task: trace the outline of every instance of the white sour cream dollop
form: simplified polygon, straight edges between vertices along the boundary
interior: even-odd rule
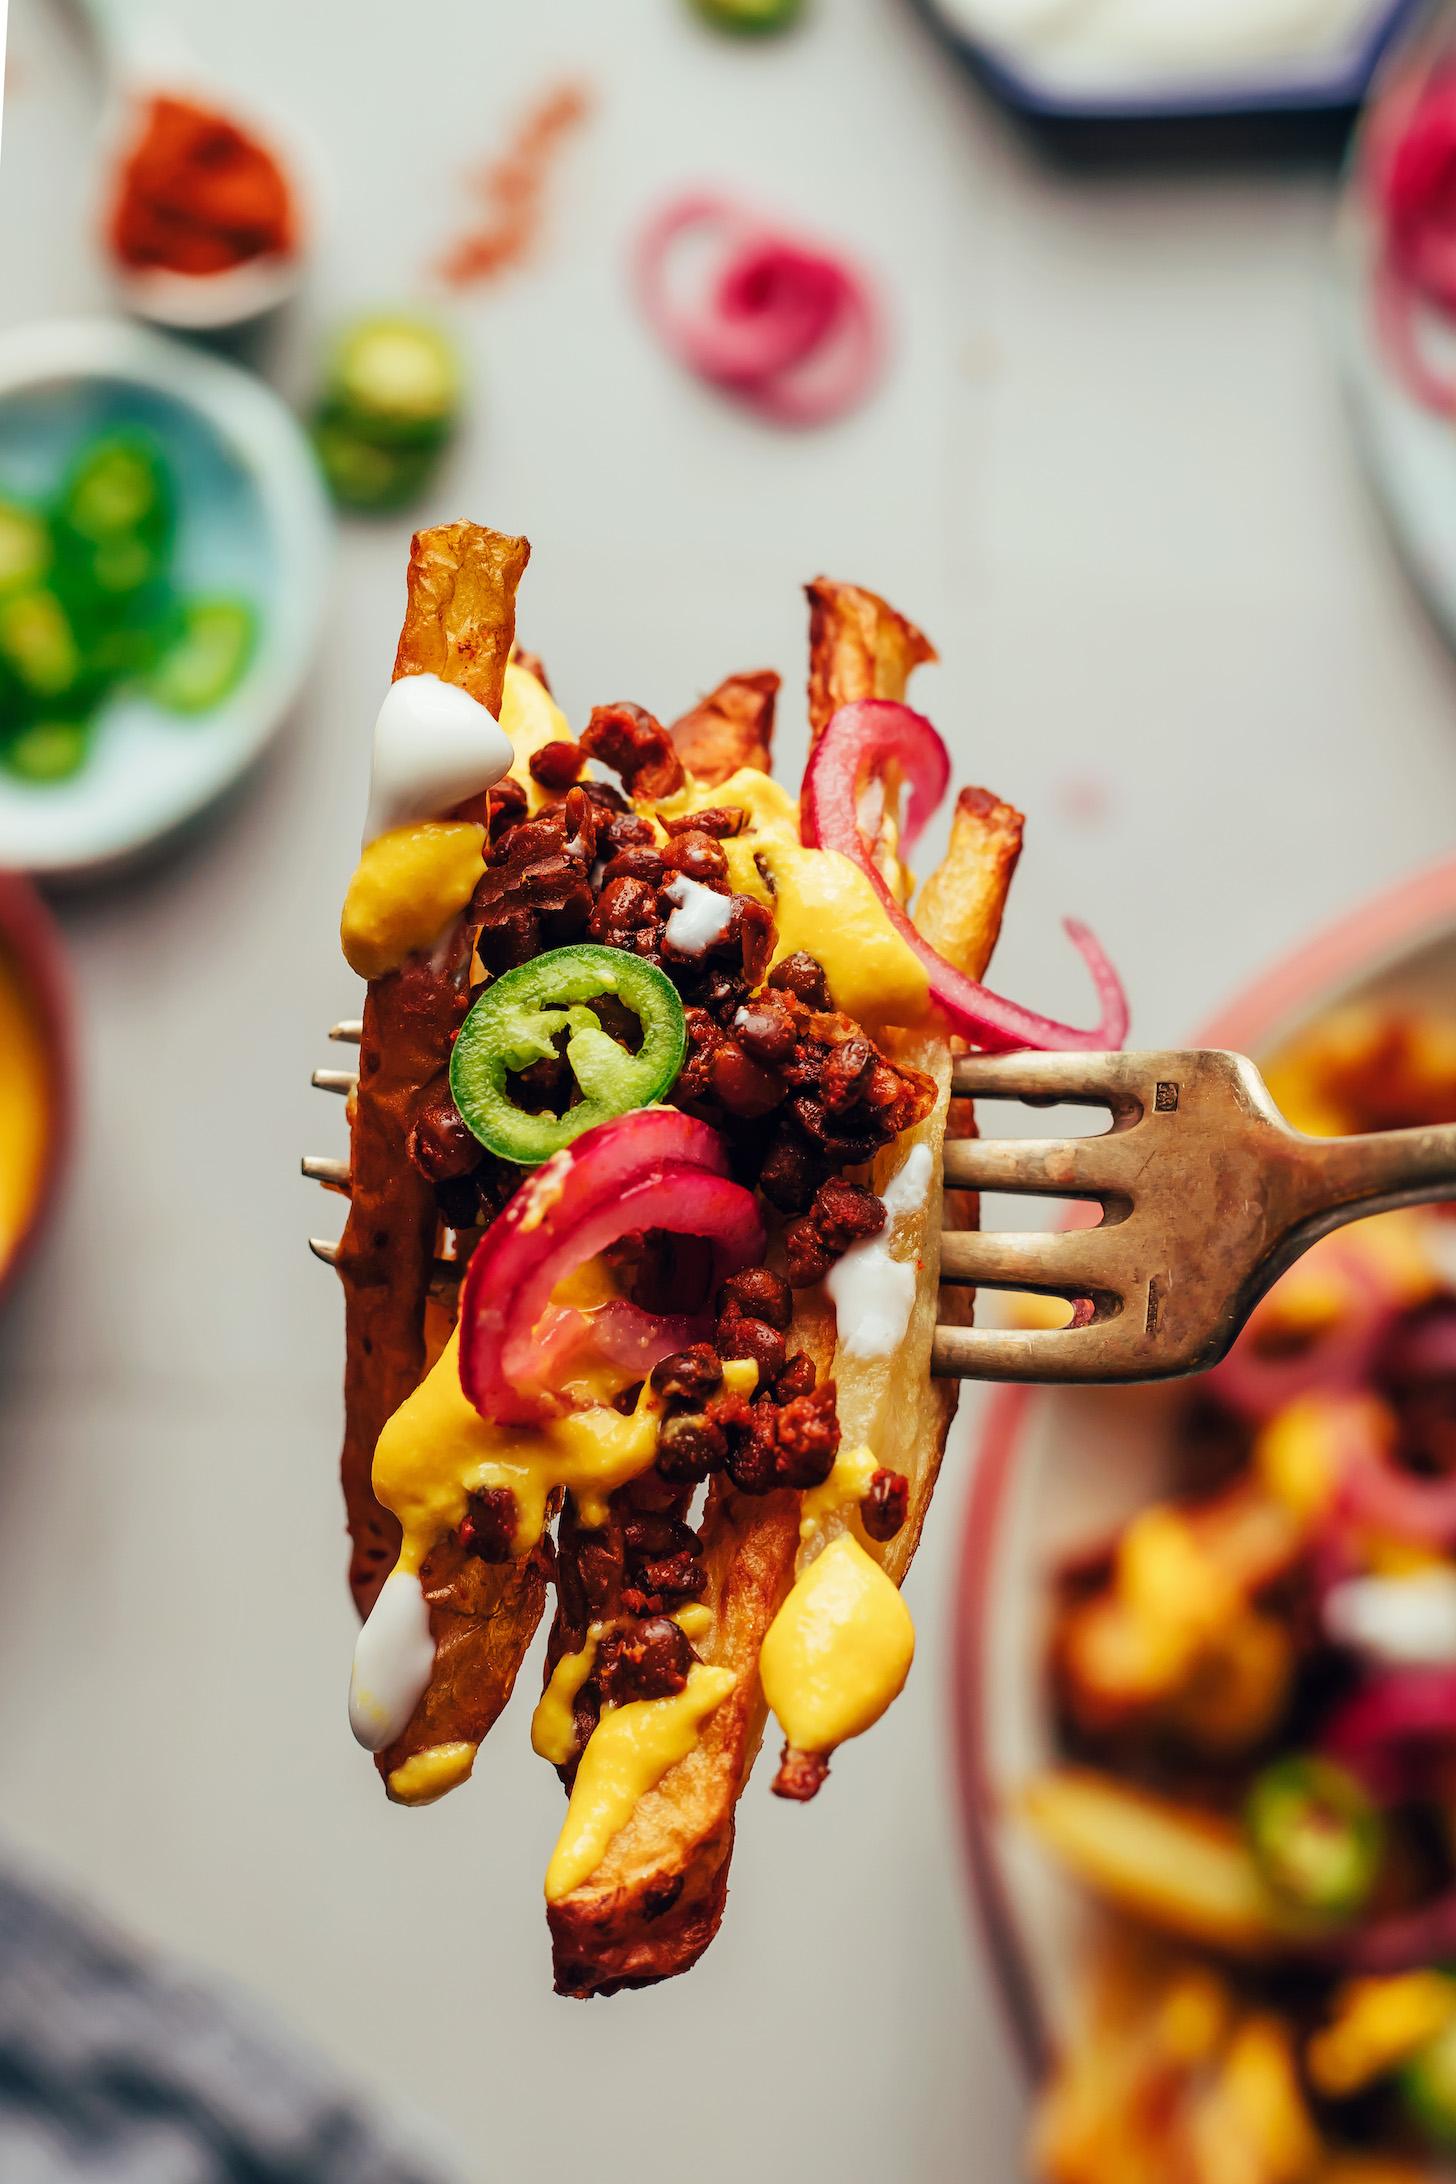
[[[1335,1642],[1390,1667],[1424,1666],[1444,1667],[1456,1664],[1456,1573],[1436,1568],[1403,1577],[1362,1576],[1335,1583],[1325,1600],[1321,1616],[1328,1636]]]
[[[893,1255],[897,1222],[923,1207],[931,1180],[932,1157],[928,1146],[916,1144],[881,1195],[888,1219],[879,1234],[852,1245],[830,1270],[824,1285],[836,1308],[838,1343],[848,1356],[867,1359],[891,1356],[905,1338],[916,1294],[917,1270],[915,1254],[903,1259]]]
[[[733,914],[732,899],[680,873],[662,890],[674,907],[663,930],[666,946],[682,956],[698,957],[727,936]]]
[[[369,801],[363,836],[364,847],[392,829],[417,821],[442,817],[461,803],[495,785],[509,772],[514,756],[511,743],[490,711],[463,689],[428,673],[400,678],[391,684],[375,722]]]
[[[356,1641],[349,1695],[349,1721],[356,1740],[367,1750],[378,1751],[390,1744],[404,1731],[429,1680],[435,1657],[428,1607],[417,1575],[396,1568],[386,1580]]]

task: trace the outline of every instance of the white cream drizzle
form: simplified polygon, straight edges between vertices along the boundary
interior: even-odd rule
[[[397,827],[419,820],[443,817],[467,799],[495,785],[511,770],[513,745],[489,710],[462,688],[430,674],[401,677],[390,685],[375,722],[369,801],[363,835],[364,846]]]
[[[1446,1569],[1430,1569],[1399,1578],[1367,1576],[1343,1580],[1330,1589],[1321,1612],[1327,1635],[1335,1642],[1389,1666],[1449,1666],[1456,1662],[1456,1572]]]
[[[829,1272],[824,1285],[836,1307],[838,1344],[848,1356],[865,1359],[891,1356],[905,1338],[915,1298],[917,1278],[916,1257],[898,1258],[893,1253],[898,1222],[922,1208],[931,1182],[932,1158],[928,1145],[917,1143],[881,1195],[888,1218],[879,1234],[851,1245]]]
[[[349,1720],[355,1739],[366,1749],[377,1752],[395,1740],[405,1729],[429,1680],[435,1655],[428,1610],[418,1576],[398,1567],[388,1576],[356,1641],[349,1695]]]
[[[678,954],[691,957],[700,956],[726,936],[733,916],[732,896],[722,894],[680,873],[662,890],[674,907],[664,930],[664,943]]]

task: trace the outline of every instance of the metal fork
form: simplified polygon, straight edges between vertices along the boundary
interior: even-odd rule
[[[1333,1140],[1308,1138],[1283,1121],[1256,1067],[1243,1056],[1213,1050],[1102,1055],[1025,1053],[959,1058],[953,1068],[957,1096],[1107,1107],[1113,1126],[1101,1135],[1048,1140],[948,1139],[943,1158],[947,1187],[1075,1199],[1101,1204],[1101,1224],[1047,1232],[946,1231],[941,1242],[943,1283],[1057,1295],[1081,1306],[1073,1324],[1056,1330],[1003,1330],[945,1325],[936,1328],[932,1369],[942,1377],[1016,1381],[1127,1382],[1175,1377],[1204,1370],[1224,1356],[1259,1297],[1316,1239],[1358,1216],[1456,1196],[1456,1124]],[[307,1155],[303,1175],[347,1195],[348,1161]],[[311,1080],[318,1088],[351,1096],[359,1079],[351,1070],[318,1069]],[[349,1020],[331,1028],[330,1039],[357,1046],[363,1025]],[[332,1265],[338,1244],[315,1236],[310,1250]]]
[[[349,1189],[350,1169],[348,1160],[325,1156],[305,1155],[300,1163],[303,1175],[345,1195]],[[314,1069],[311,1079],[313,1087],[351,1098],[358,1086],[357,1071],[326,1068]],[[332,1026],[328,1035],[331,1041],[358,1046],[362,1038],[363,1026],[361,1019],[341,1021]],[[309,1237],[309,1247],[315,1256],[329,1264],[337,1262],[338,1243],[322,1237]]]
[[[1108,1107],[1114,1120],[1105,1134],[1058,1140],[972,1138],[947,1141],[943,1171],[948,1186],[1101,1202],[1101,1225],[1043,1233],[947,1232],[942,1245],[943,1281],[1055,1295],[1082,1304],[1071,1326],[1019,1332],[940,1325],[932,1365],[941,1377],[1048,1382],[1133,1382],[1201,1372],[1223,1357],[1262,1293],[1316,1240],[1353,1218],[1456,1196],[1456,1124],[1339,1139],[1310,1139],[1285,1123],[1254,1064],[1240,1055],[1213,1050],[1102,1055],[1029,1053],[965,1057],[954,1064],[953,1091],[962,1096]]]

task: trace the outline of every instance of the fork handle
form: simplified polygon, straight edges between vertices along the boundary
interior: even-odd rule
[[[1301,1239],[1302,1244],[1357,1217],[1456,1197],[1456,1124],[1441,1124],[1339,1139],[1306,1141],[1305,1163],[1311,1208]]]

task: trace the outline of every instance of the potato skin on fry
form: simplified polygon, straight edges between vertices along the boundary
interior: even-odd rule
[[[841,705],[872,698],[902,700],[910,676],[916,666],[937,660],[936,650],[923,633],[876,594],[864,588],[819,577],[805,587],[810,607],[810,666],[808,704],[811,738],[816,740]]]
[[[336,1260],[346,1300],[345,1437],[341,1468],[352,1547],[350,1581],[361,1616],[367,1614],[399,1551],[399,1526],[374,1498],[371,1479],[374,1448],[385,1423],[418,1383],[425,1367],[425,1311],[437,1226],[434,1188],[408,1156],[409,1133],[422,1101],[444,1081],[454,1032],[466,1011],[472,942],[467,922],[461,919],[442,962],[415,960],[367,987],[351,1138],[351,1209]],[[437,1654],[430,1685],[403,1736],[375,1758],[385,1780],[404,1758],[438,1744],[479,1741],[504,1706],[544,1606],[543,1557],[487,1567],[447,1540],[431,1556],[425,1577]],[[405,617],[393,674],[433,673],[464,688],[497,714],[514,631],[515,590],[530,554],[527,541],[459,522],[417,534],[412,543]]]
[[[458,521],[415,534],[411,543],[406,613],[397,650],[392,679],[425,672],[460,685],[494,714],[499,714],[506,666],[514,639],[516,592],[530,557],[528,541]]]
[[[703,1530],[715,1629],[699,1650],[705,1661],[734,1670],[738,1683],[706,1723],[698,1744],[641,1802],[591,1878],[559,1903],[548,1903],[556,1992],[581,1998],[649,1984],[688,1969],[708,1946],[722,1918],[733,1839],[735,1803],[758,1751],[766,1718],[756,1670],[762,1636],[790,1581],[798,1544],[799,1496],[787,1492],[747,1498],[720,1479],[715,1481]]]
[[[715,787],[744,766],[767,772],[771,770],[775,706],[781,678],[768,670],[728,677],[702,701],[671,724],[670,732],[682,762],[701,787]]]
[[[714,1485],[701,1531],[715,1625],[702,1657],[738,1672],[739,1685],[708,1723],[696,1750],[645,1797],[588,1882],[548,1910],[558,1991],[583,1996],[656,1981],[686,1969],[705,1949],[721,1918],[733,1841],[733,1813],[760,1745],[767,1716],[757,1673],[763,1637],[792,1585],[800,1542],[798,1495],[745,1499],[720,1479]],[[817,733],[838,705],[863,696],[901,697],[912,666],[935,655],[927,639],[871,592],[822,580],[811,586],[811,717]],[[899,1583],[918,1539],[955,1398],[954,1385],[929,1382],[927,1332],[924,1389],[911,1407],[909,1439],[920,1441],[909,1521],[897,1540],[878,1551]],[[681,743],[685,762],[705,787],[744,764],[757,764],[743,731],[752,709],[736,700],[710,723],[685,715],[703,757],[723,770],[705,779],[689,745]],[[821,1381],[834,1369],[834,1311],[815,1290],[796,1292],[789,1346],[809,1353]],[[936,1111],[913,1135],[929,1129],[938,1147],[948,1084],[949,1050],[942,1036],[907,1043],[897,1058],[937,1075],[942,1089]],[[933,1263],[917,1307],[926,1326],[935,1315]],[[732,678],[697,711],[711,710],[731,687],[765,683],[769,678]],[[999,924],[999,910],[982,914],[978,931]],[[928,1226],[937,1218],[938,1188],[925,1212]],[[903,1139],[883,1157],[894,1165],[903,1154]]]

